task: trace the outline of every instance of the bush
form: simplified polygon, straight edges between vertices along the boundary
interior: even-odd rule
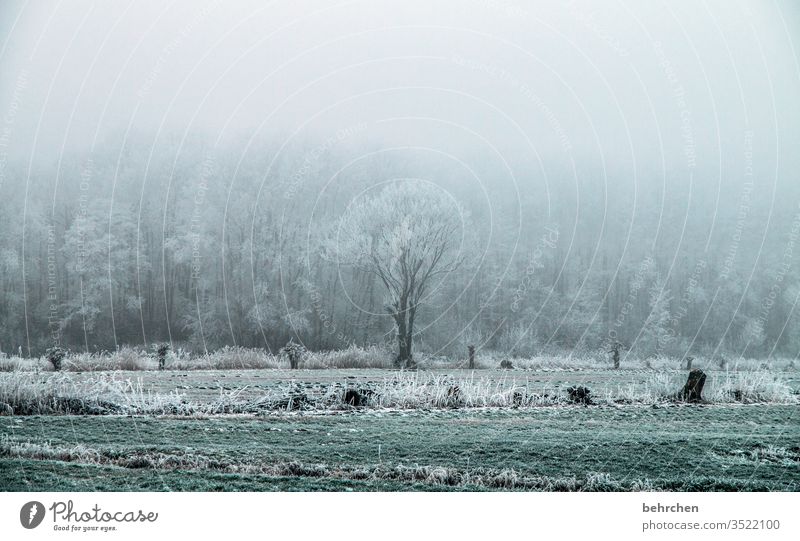
[[[166,362],[166,358],[170,351],[170,345],[166,343],[163,343],[156,346],[156,349],[158,361],[158,370],[164,370]]]
[[[588,405],[592,404],[591,396],[591,392],[588,388],[581,386],[568,387],[567,392],[570,402],[579,404]]]
[[[295,369],[299,368],[299,363],[306,350],[305,347],[290,340],[284,347],[280,349],[279,353],[289,359],[290,369]]]
[[[46,357],[53,367],[54,371],[60,371],[62,367],[62,362],[66,354],[65,350],[58,346],[50,347],[46,352]]]

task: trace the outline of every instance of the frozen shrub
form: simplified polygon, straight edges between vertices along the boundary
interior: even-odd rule
[[[170,350],[170,345],[166,343],[161,344],[156,346],[157,355],[158,359],[158,366],[159,370],[164,370],[167,356]]]
[[[570,402],[579,404],[588,405],[592,404],[591,396],[591,392],[588,388],[581,386],[568,387],[567,391],[568,397]]]
[[[280,354],[284,355],[288,358],[291,368],[295,369],[299,368],[299,363],[306,350],[301,344],[295,343],[292,338],[280,351]]]
[[[59,346],[55,346],[50,348],[46,351],[46,356],[48,360],[52,364],[54,371],[60,371],[62,367],[63,360],[66,355],[66,351]]]

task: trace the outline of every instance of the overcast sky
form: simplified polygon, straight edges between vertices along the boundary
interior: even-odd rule
[[[792,1],[567,2],[453,1],[154,1],[3,1],[0,14],[0,111],[3,115],[2,160],[51,161],[67,150],[119,151],[126,129],[156,144],[162,138],[200,132],[212,140],[231,141],[267,134],[327,137],[341,129],[367,123],[359,137],[372,142],[456,148],[497,149],[512,161],[538,156],[551,160],[635,163],[641,169],[713,171],[740,166],[750,142],[762,182],[797,184],[800,120],[799,7]]]

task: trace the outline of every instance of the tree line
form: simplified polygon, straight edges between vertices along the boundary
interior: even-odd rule
[[[468,168],[421,149],[364,148],[309,140],[284,146],[265,140],[244,152],[233,144],[214,147],[203,139],[157,147],[133,144],[120,154],[75,154],[28,171],[26,165],[9,163],[0,193],[0,352],[36,355],[55,344],[77,350],[97,351],[165,342],[197,352],[234,344],[276,351],[291,339],[314,351],[357,345],[386,344],[409,358],[412,349],[433,354],[466,356],[467,345],[516,356],[606,350],[618,342],[637,355],[692,355],[796,356],[800,348],[796,243],[800,222],[796,200],[750,189],[741,173],[691,186],[678,172],[633,175],[626,165],[600,172],[589,165],[568,174],[562,164],[521,159],[509,170],[490,156],[471,152]]]

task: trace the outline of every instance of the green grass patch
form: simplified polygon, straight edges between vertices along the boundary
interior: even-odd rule
[[[0,485],[5,490],[457,490],[772,490],[795,491],[800,489],[800,462],[794,460],[800,429],[797,406],[765,405],[730,406],[612,407],[567,407],[497,410],[373,411],[322,415],[310,413],[256,417],[213,417],[194,419],[110,416],[41,416],[0,418]],[[148,458],[140,463],[123,461],[138,456]]]

